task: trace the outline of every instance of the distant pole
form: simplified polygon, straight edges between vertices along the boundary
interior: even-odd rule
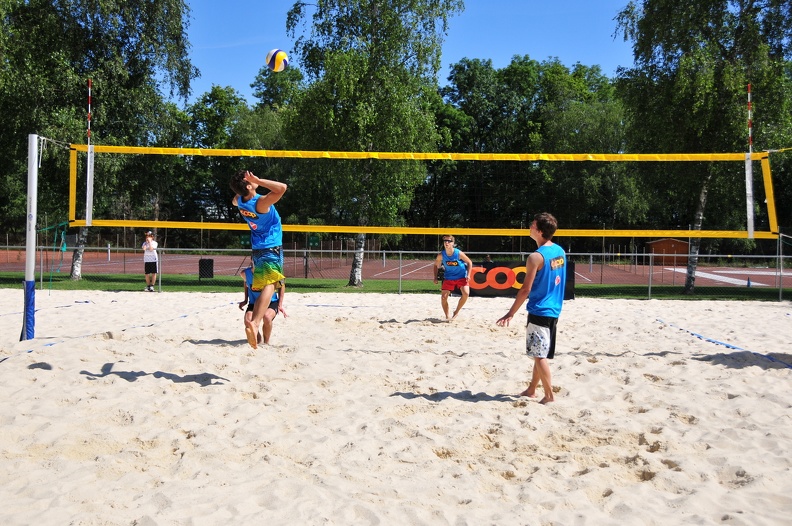
[[[752,130],[752,111],[751,88],[750,82],[747,86],[747,91],[748,103],[747,101],[748,117],[747,123],[748,129],[748,148],[749,152],[746,154],[745,167],[746,189],[747,232],[749,240],[754,238],[753,182],[752,165],[752,147],[753,143]]]
[[[747,86],[747,94],[748,100],[747,104],[748,114],[748,122],[747,120],[748,128],[748,143],[749,153],[752,153],[753,138],[752,137],[752,110],[751,87],[750,82]]]
[[[92,98],[92,78],[87,80],[88,93],[87,134],[87,167],[86,190],[86,226],[92,226],[92,211],[94,180],[94,152],[91,143]]]

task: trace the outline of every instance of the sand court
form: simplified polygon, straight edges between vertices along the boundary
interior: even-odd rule
[[[60,291],[36,291],[36,339],[20,343],[23,291],[6,289],[0,297],[0,392],[2,396],[0,448],[0,516],[5,524],[433,524],[784,524],[792,511],[792,307],[789,303],[578,299],[566,302],[560,322],[557,354],[551,365],[557,401],[546,406],[516,395],[526,387],[532,364],[523,351],[526,314],[522,312],[507,329],[494,324],[510,307],[511,298],[471,298],[455,322],[444,322],[439,295],[286,294],[287,318],[276,317],[271,345],[249,348],[236,294]]]

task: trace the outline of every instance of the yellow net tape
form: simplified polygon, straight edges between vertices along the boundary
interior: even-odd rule
[[[744,161],[746,153],[637,154],[557,154],[535,153],[516,154],[502,153],[445,153],[435,152],[431,153],[411,152],[361,152],[282,150],[217,149],[113,146],[93,145],[95,153],[166,155],[215,156],[319,159],[334,159],[427,160],[484,161],[619,161],[623,162],[636,161]],[[759,160],[768,156],[768,152],[757,152],[752,154],[752,160]],[[87,145],[71,144],[72,150],[87,152]]]
[[[745,161],[747,153],[633,154],[554,154],[534,153],[518,154],[387,152],[351,152],[329,151],[277,150],[173,148],[93,145],[95,153],[129,154],[288,158],[317,159],[340,159],[421,160],[486,161],[580,161],[608,162]],[[747,231],[631,230],[559,229],[555,235],[559,237],[614,237],[749,238]],[[285,232],[372,234],[422,234],[439,235],[447,233],[447,228],[400,227],[375,226],[282,225]],[[93,219],[92,227],[169,228],[246,231],[248,227],[243,223],[223,223],[167,221],[109,220]],[[88,152],[87,144],[71,144],[69,218],[70,227],[86,226],[85,220],[76,220],[76,152]],[[455,235],[508,236],[529,236],[529,230],[522,229],[453,228]],[[770,152],[752,152],[751,160],[762,161],[765,184],[772,191],[768,158]],[[777,239],[777,230],[771,193],[768,202],[771,213],[772,232],[755,232],[753,237],[761,239]]]

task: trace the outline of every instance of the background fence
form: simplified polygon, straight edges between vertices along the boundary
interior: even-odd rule
[[[690,296],[684,294],[688,256],[683,254],[660,256],[643,253],[602,252],[598,253],[568,253],[569,260],[573,263],[576,296],[661,298]],[[722,255],[698,255],[694,297],[719,297],[732,299],[781,300],[792,298],[792,256]],[[223,291],[243,289],[240,272],[250,264],[249,249],[160,249],[159,290],[167,291],[169,286]],[[134,249],[85,247],[81,270],[82,282],[95,290],[144,290],[143,251]],[[284,270],[290,283],[308,291],[313,283],[334,283],[340,286],[349,280],[354,253],[352,249],[339,245],[338,249],[284,249]],[[393,290],[416,289],[402,285],[419,281],[426,283],[426,291],[435,290],[433,264],[438,252],[365,250],[362,281],[375,280],[392,280],[399,283]],[[38,288],[81,288],[79,283],[70,283],[73,251],[40,246],[37,252],[36,272]],[[5,246],[0,253],[0,286],[21,288],[24,278],[25,252],[21,246]],[[529,252],[488,253],[466,252],[477,267],[510,269],[523,265]],[[502,283],[506,277],[492,277]],[[483,272],[475,280],[483,280]]]

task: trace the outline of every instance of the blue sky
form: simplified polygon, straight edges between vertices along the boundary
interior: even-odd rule
[[[442,56],[442,69],[439,77],[440,85],[445,84],[450,65],[464,58],[491,59],[495,68],[506,67],[514,55],[527,55],[540,62],[554,56],[569,67],[578,62],[588,66],[600,65],[604,73],[612,78],[618,66],[632,66],[632,46],[620,36],[614,37],[616,30],[615,16],[628,0],[466,0],[465,12],[451,18]],[[250,85],[264,63],[266,54],[272,47],[292,51],[294,40],[286,36],[286,15],[295,0],[189,0],[191,17],[188,33],[192,47],[189,55],[193,63],[201,72],[201,77],[193,82],[193,94],[190,101],[210,90],[212,85],[231,86],[243,95],[251,104],[255,102]]]

